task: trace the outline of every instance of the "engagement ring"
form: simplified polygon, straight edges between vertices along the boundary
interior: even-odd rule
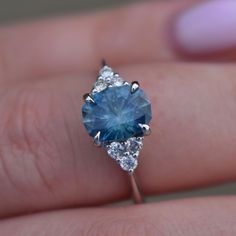
[[[96,81],[91,92],[84,95],[84,99],[85,103],[82,109],[83,123],[89,135],[92,136],[95,145],[103,147],[107,150],[108,155],[118,163],[123,170],[127,172],[130,176],[134,200],[135,203],[143,203],[143,197],[139,188],[134,172],[138,165],[138,160],[140,152],[143,146],[143,138],[151,133],[149,125],[152,117],[151,104],[149,100],[137,81],[130,83],[122,79],[123,78],[104,62],[103,64]]]

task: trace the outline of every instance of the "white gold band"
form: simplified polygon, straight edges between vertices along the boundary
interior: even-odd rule
[[[132,190],[133,200],[135,204],[140,204],[145,203],[144,197],[141,191],[140,192],[140,187],[138,182],[137,179],[137,178],[134,173],[130,173],[130,181]]]

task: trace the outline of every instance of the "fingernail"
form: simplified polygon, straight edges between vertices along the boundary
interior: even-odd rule
[[[196,5],[189,9],[188,9],[177,17],[175,24],[175,38],[178,46],[187,53],[194,54],[211,53],[228,49],[236,46],[236,0],[212,0]]]

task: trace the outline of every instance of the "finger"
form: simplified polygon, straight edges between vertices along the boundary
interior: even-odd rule
[[[236,60],[236,33],[235,29],[236,21],[236,16],[235,12],[236,6],[236,2],[233,0],[226,1],[224,0],[216,0],[214,1],[202,1],[188,9],[178,16],[175,23],[175,31],[174,35],[179,48],[183,53],[189,56],[202,58],[209,59]]]
[[[1,127],[0,144],[1,148],[0,179],[1,186],[0,203],[1,215],[20,213],[28,210],[33,211],[77,205],[99,204],[125,198],[130,196],[129,182],[127,176],[112,159],[108,158],[103,149],[98,149],[93,146],[91,138],[87,134],[83,126],[81,118],[82,95],[90,89],[95,77],[82,75],[75,79],[64,78],[47,80],[10,89],[2,88],[6,91],[1,100],[0,107],[0,115]],[[235,180],[236,176],[235,166],[236,140],[235,78],[236,70],[233,65],[207,65],[181,64],[177,65],[165,64],[154,64],[143,66],[139,65],[118,70],[124,78],[131,80],[138,80],[151,99],[153,108],[152,135],[145,140],[144,148],[141,154],[140,163],[138,174],[141,181],[141,186],[145,194],[152,194],[183,189]]]
[[[116,65],[149,61],[156,60],[173,60],[178,57],[173,50],[169,41],[169,32],[168,28],[170,19],[180,9],[189,4],[189,0],[180,2],[168,2],[144,3],[114,10],[106,11],[99,13],[61,19],[57,19],[32,23],[9,27],[2,27],[0,30],[0,80],[23,79],[54,76],[64,73],[87,71],[94,71],[104,57],[111,65]]]
[[[31,236],[40,235],[55,236],[53,235],[64,236],[84,235],[91,236],[95,235],[100,236],[108,235],[144,236],[142,235],[154,236],[159,235],[168,236],[172,235],[177,236],[181,236],[185,235],[192,236],[212,235],[216,236],[220,235],[229,236],[235,235],[236,232],[235,217],[236,206],[235,201],[235,197],[220,198],[193,199],[189,200],[173,201],[164,203],[118,208],[97,208],[74,210],[69,210],[46,213],[30,216],[26,216],[7,220],[0,222],[0,234],[5,235],[12,236],[17,234]]]

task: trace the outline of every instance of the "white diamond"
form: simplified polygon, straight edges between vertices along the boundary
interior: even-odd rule
[[[129,157],[123,157],[120,161],[120,165],[122,169],[126,171],[133,172],[136,168],[138,164],[138,163],[137,159],[136,159],[131,156],[127,156]]]
[[[113,69],[107,66],[105,66],[99,71],[99,75],[97,81],[94,86],[93,93],[97,93],[102,91],[108,87],[116,87],[124,85],[124,80],[119,76],[120,75],[116,73],[112,70]]]
[[[130,153],[136,155],[134,156],[138,156],[139,152],[142,148],[143,146],[142,139],[136,138],[131,138],[127,140],[127,143],[128,149]]]
[[[110,156],[114,159],[116,160],[120,160],[121,159],[125,156],[126,148],[126,144],[124,143],[116,142],[112,142],[111,144],[107,146],[107,151],[109,155]]]
[[[142,150],[143,144],[143,138],[141,137],[133,137],[124,142],[113,142],[105,146],[107,150],[109,156],[116,160],[124,170],[128,171],[132,171],[136,168],[138,163],[137,161],[141,148]]]
[[[112,70],[113,69],[107,66],[104,66],[100,71],[99,73],[101,77],[105,80],[107,79],[111,79],[113,77],[114,73],[114,71]]]
[[[116,74],[111,78],[110,82],[111,86],[122,86],[124,83],[123,79],[117,74]]]
[[[100,92],[107,88],[107,84],[104,80],[98,79],[94,86],[93,92],[96,93],[96,92]]]

